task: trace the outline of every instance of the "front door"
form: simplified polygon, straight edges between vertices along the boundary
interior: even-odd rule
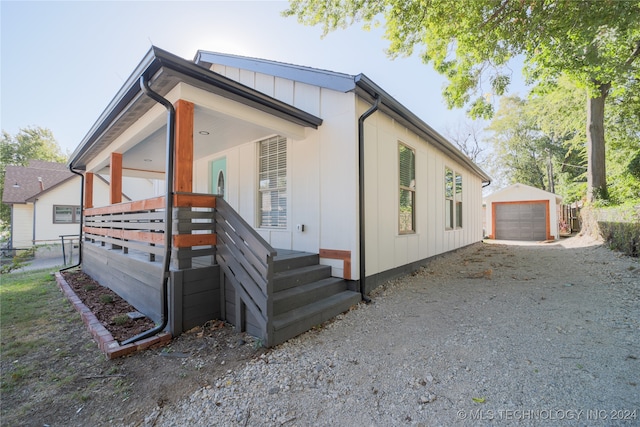
[[[217,159],[210,162],[210,193],[224,197],[222,198],[226,198],[226,156],[221,158]]]

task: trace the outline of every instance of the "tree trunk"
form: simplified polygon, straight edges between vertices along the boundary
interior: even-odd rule
[[[599,84],[598,90],[599,96],[594,99],[587,93],[587,154],[588,158],[587,173],[587,201],[592,202],[598,199],[607,199],[608,195],[606,179],[605,152],[604,121],[604,115],[605,101],[611,84]]]

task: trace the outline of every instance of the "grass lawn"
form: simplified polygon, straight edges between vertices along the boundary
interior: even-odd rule
[[[60,291],[51,269],[37,271],[19,272],[2,275],[0,286],[0,389],[2,395],[2,419],[10,425],[22,424],[36,408],[41,409],[43,404],[55,406],[62,398],[67,402],[81,402],[88,397],[88,390],[84,387],[77,388],[77,383],[86,368],[84,364],[99,363],[103,357],[86,331],[77,313]],[[80,355],[85,356],[78,361]]]

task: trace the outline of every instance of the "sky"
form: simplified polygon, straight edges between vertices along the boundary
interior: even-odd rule
[[[463,110],[448,110],[440,93],[446,80],[416,56],[390,59],[385,52],[389,42],[383,40],[383,28],[366,31],[359,24],[321,37],[321,28],[304,26],[294,18],[283,18],[280,13],[287,8],[287,1],[10,1],[0,0],[1,53],[0,122],[2,130],[14,136],[22,127],[41,127],[50,129],[64,152],[72,153],[153,44],[183,58],[192,60],[199,49],[266,59],[356,75],[363,73],[444,136],[468,121]],[[515,69],[511,92],[524,96],[526,89],[520,78],[520,69]]]

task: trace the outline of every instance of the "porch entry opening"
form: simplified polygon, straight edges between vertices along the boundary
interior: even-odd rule
[[[226,156],[221,158],[217,159],[210,162],[210,193],[220,195],[226,199],[226,191],[225,187],[226,177]]]

